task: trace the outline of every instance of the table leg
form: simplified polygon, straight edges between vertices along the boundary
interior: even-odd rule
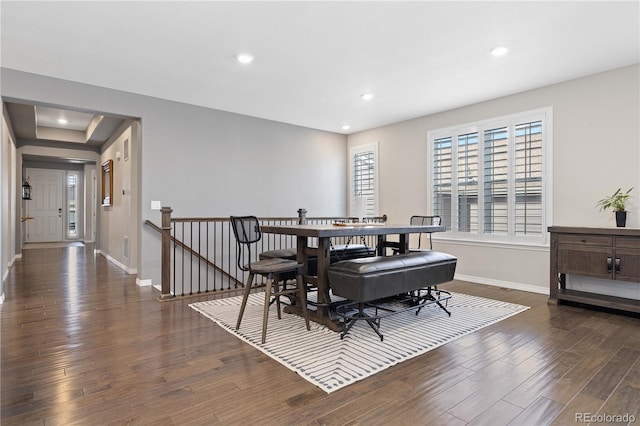
[[[331,303],[327,270],[330,264],[330,238],[320,238],[318,242],[318,248],[311,251],[316,253],[317,259],[317,275],[315,280],[315,284],[317,288],[317,301],[319,305],[314,309],[308,307],[308,314],[310,320],[323,325],[334,331],[340,332],[343,328],[342,322],[338,319],[331,319],[329,303]],[[307,237],[297,236],[297,262],[305,264],[303,271],[304,276],[308,274],[308,254],[309,250]],[[300,306],[293,304],[285,308],[285,312],[302,315],[302,310]]]
[[[377,255],[380,256],[384,256],[386,253],[386,235],[378,235],[377,240],[378,240],[377,247]]]
[[[400,254],[407,253],[409,250],[409,243],[410,235],[408,234],[400,234],[399,237],[399,252]]]
[[[317,274],[318,303],[326,305],[323,307],[319,307],[319,317],[329,317],[328,308],[325,306],[331,302],[329,293],[328,268],[330,265],[330,238],[319,238],[318,243],[317,259],[318,261]]]

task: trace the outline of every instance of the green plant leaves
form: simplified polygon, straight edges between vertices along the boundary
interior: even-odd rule
[[[623,193],[621,188],[619,188],[610,196],[603,198],[596,203],[596,207],[600,207],[600,211],[605,210],[611,208],[615,211],[624,211],[626,206],[626,200],[630,197],[630,193],[633,189],[633,187],[624,192]]]

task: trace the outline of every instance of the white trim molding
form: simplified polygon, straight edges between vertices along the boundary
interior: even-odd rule
[[[105,257],[106,259],[120,268],[129,274],[134,275],[132,274],[137,274],[137,269],[133,269],[128,267],[108,254],[103,252],[100,250],[95,250],[96,253],[101,255]]]
[[[546,295],[549,295],[549,287],[544,287],[521,283],[516,283],[509,281],[504,281],[481,277],[458,274],[456,272],[454,279],[462,281],[470,282],[504,288],[509,289],[517,290]]]
[[[152,286],[152,279],[144,279],[136,278],[136,285],[141,286]]]

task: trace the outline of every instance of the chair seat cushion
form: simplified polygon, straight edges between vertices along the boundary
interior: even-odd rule
[[[249,265],[252,272],[259,274],[265,274],[274,273],[276,274],[297,271],[295,270],[299,268],[303,266],[295,261],[285,259],[277,258],[273,258],[269,259],[265,259],[254,262],[246,266],[249,267]]]
[[[291,260],[296,260],[297,252],[297,248],[289,248],[285,249],[280,249],[265,251],[260,253],[259,257],[262,261],[264,259],[279,258]]]

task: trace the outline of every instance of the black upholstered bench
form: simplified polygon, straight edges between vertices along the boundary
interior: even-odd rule
[[[357,320],[366,320],[383,341],[383,335],[379,332],[380,318],[409,309],[416,309],[416,315],[421,308],[429,304],[435,303],[451,315],[442,302],[452,297],[449,292],[437,289],[437,285],[453,280],[458,258],[449,254],[432,251],[425,251],[384,257],[379,256],[348,260],[337,262],[328,268],[328,276],[333,294],[357,303],[357,312],[350,314],[348,309],[340,309],[348,306],[348,303],[337,309],[338,314],[344,318],[344,329],[341,336],[342,339]],[[377,308],[374,316],[364,312],[365,304],[379,308],[374,302],[399,295],[406,296],[407,308],[396,310],[384,309],[387,313],[380,315]]]

